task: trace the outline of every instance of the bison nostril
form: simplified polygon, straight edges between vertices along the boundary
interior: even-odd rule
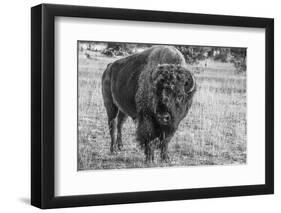
[[[163,121],[163,122],[167,122],[170,121],[171,117],[170,114],[166,113],[168,114],[164,114],[158,115],[159,119]]]
[[[170,120],[170,115],[168,114],[166,115],[165,115],[162,117],[166,120]]]

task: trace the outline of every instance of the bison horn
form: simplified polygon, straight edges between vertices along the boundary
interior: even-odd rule
[[[189,91],[186,92],[188,93],[192,93],[196,88],[196,82],[194,77],[191,73],[192,81],[192,86],[189,90]]]

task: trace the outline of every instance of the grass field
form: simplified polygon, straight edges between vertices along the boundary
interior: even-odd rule
[[[247,110],[246,99],[246,75],[236,73],[235,69],[232,64],[216,62],[209,60],[207,67],[199,65],[189,67],[194,72],[198,87],[193,103],[188,115],[181,123],[169,146],[170,162],[166,163],[160,162],[159,154],[157,151],[155,164],[148,165],[152,167],[173,166],[223,165],[234,164],[242,164],[246,163],[247,142],[246,117]],[[78,78],[79,97],[78,106],[78,170],[103,169],[134,168],[147,167],[144,161],[144,155],[135,138],[135,125],[131,119],[126,120],[123,130],[123,141],[124,149],[116,154],[111,154],[109,149],[110,143],[110,138],[107,123],[107,117],[101,93],[101,76],[108,63],[118,59],[115,57],[109,57],[97,54],[87,58],[79,51]]]

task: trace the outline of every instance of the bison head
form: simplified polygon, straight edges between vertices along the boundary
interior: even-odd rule
[[[196,85],[195,80],[190,71],[186,68],[180,65],[170,64],[160,64],[152,73],[153,97],[153,106],[155,118],[158,123],[162,126],[177,126],[181,120],[185,117],[191,105],[193,95],[196,89]]]

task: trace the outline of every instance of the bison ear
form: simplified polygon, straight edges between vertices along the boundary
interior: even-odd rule
[[[151,71],[151,75],[150,75],[152,83],[153,82],[156,80],[157,76],[157,69],[152,69]]]
[[[151,76],[151,81],[154,82],[157,78],[160,70],[163,68],[161,64],[159,64],[151,70],[151,74],[150,78]]]
[[[190,76],[186,82],[185,83],[185,90],[188,95],[192,93],[196,90],[196,84],[194,76],[191,74],[190,75]]]

